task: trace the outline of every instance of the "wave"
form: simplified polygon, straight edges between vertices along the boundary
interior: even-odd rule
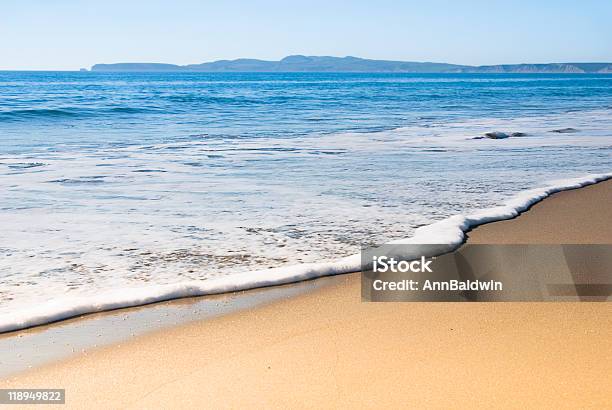
[[[154,285],[137,288],[130,288],[115,290],[91,296],[74,297],[58,299],[31,309],[24,310],[0,317],[0,334],[59,321],[86,314],[143,305],[180,298],[211,295],[298,282],[325,276],[357,272],[361,270],[361,259],[359,253],[333,261],[321,263],[311,263],[260,270],[199,281],[191,281],[168,285]],[[612,173],[607,173],[557,181],[545,187],[524,191],[501,206],[481,210],[469,215],[456,215],[432,224],[418,228],[412,237],[389,242],[393,244],[417,244],[434,245],[427,248],[426,257],[435,256],[455,250],[464,243],[467,232],[477,226],[490,222],[514,218],[538,202],[557,192],[578,188],[606,180],[612,179]]]
[[[73,109],[69,108],[59,109],[46,109],[43,108],[39,109],[24,109],[5,111],[0,112],[0,121],[3,120],[29,119],[34,118],[51,118],[74,117],[79,115],[79,113]]]
[[[157,112],[157,109],[148,107],[111,107],[95,108],[73,107],[65,107],[61,108],[48,108],[26,109],[20,109],[4,111],[0,111],[0,122],[25,121],[35,119],[49,119],[47,120],[72,118],[76,119],[81,118],[87,118],[98,115],[121,114],[139,114]]]
[[[46,165],[45,163],[37,162],[27,162],[25,163],[14,163],[8,164],[8,168],[12,169],[21,170],[33,168],[42,167]]]
[[[204,94],[185,94],[181,95],[173,95],[162,97],[168,101],[175,103],[201,103],[220,104],[253,105],[257,104],[261,105],[269,102],[269,99],[258,99],[241,96],[216,96]]]
[[[142,107],[138,108],[134,107],[112,107],[114,108],[104,109],[99,110],[104,113],[118,113],[131,114],[148,113],[158,111],[155,109]]]

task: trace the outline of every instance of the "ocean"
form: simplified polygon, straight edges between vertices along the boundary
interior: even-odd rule
[[[568,74],[513,74],[177,73],[11,72],[0,72],[0,331],[14,330],[84,313],[178,297],[207,294],[293,281],[358,269],[354,258],[361,246],[421,238],[429,243],[459,244],[464,231],[477,222],[510,217],[550,193],[612,176],[612,75]],[[502,139],[479,138],[485,133],[498,131],[512,136]]]

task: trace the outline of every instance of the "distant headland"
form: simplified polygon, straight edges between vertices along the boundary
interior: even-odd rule
[[[370,72],[393,73],[612,73],[612,63],[560,63],[538,64],[518,64],[473,66],[442,63],[397,61],[365,59],[351,56],[343,57],[291,55],[278,61],[271,61],[251,59],[221,60],[199,64],[181,65],[154,63],[131,63],[97,64],[91,67],[91,71],[124,72],[128,71],[139,72]]]

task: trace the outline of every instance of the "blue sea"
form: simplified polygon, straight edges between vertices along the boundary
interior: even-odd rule
[[[157,73],[37,72],[0,72],[0,330],[6,331],[82,313],[170,298],[246,288],[341,272],[328,263],[358,253],[361,246],[409,238],[432,224],[502,206],[541,187],[560,186],[558,180],[593,181],[593,175],[612,173],[612,75],[562,74],[489,74]],[[486,132],[502,132],[511,137],[500,139],[481,138]]]

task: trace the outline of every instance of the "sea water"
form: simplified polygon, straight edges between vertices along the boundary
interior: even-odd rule
[[[459,243],[469,225],[510,216],[551,192],[605,178],[612,172],[612,75],[558,74],[466,74],[172,73],[0,72],[0,330],[7,331],[82,313],[176,297],[205,294],[287,282],[351,270],[360,266],[351,257],[364,245],[407,240],[419,234],[430,243]],[[525,134],[505,139],[477,138],[492,131]]]

